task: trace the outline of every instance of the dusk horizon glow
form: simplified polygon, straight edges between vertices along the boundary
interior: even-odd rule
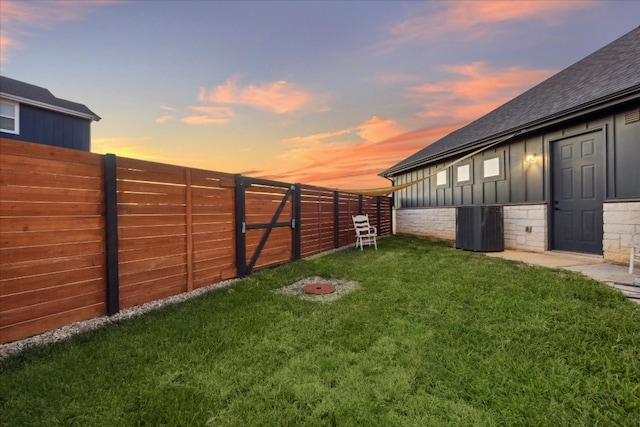
[[[637,27],[640,23],[640,1],[481,1],[365,2],[207,1],[4,1],[0,2],[0,74],[48,89],[57,97],[85,104],[103,119],[92,124],[92,151],[170,164],[327,187],[349,189],[386,187],[391,183],[377,174],[444,136],[478,118]]]

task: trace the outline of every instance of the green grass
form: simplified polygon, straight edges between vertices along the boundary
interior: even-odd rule
[[[255,274],[233,286],[136,318],[122,321],[54,345],[31,349],[0,362],[0,425],[66,425],[359,426],[638,426],[640,422],[640,307],[604,285],[570,272],[544,269],[452,249],[448,243],[398,236],[380,240],[378,251],[350,249]],[[354,280],[361,284],[357,290],[329,304],[306,301],[271,291],[312,275]]]

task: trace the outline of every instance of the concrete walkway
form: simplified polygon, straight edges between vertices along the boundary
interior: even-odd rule
[[[555,251],[548,251],[541,253],[533,253],[508,250],[502,252],[489,252],[485,254],[488,256],[499,257],[506,259],[520,261],[529,264],[559,269],[564,269],[578,272],[602,282],[623,292],[630,300],[640,304],[640,285],[634,284],[636,278],[640,273],[640,267],[636,267],[635,274],[631,276],[628,272],[628,265],[613,264],[604,261],[602,256],[579,254]]]

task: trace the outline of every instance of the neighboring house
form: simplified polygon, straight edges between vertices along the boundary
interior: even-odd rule
[[[506,249],[533,251],[553,250],[599,254],[613,262],[628,262],[631,236],[640,232],[640,26],[634,30],[466,126],[455,131],[384,171],[381,176],[391,179],[394,185],[406,184],[434,174],[431,178],[395,192],[395,232],[455,239],[456,206],[504,205],[504,241]],[[483,151],[464,159],[468,155],[484,147]]]
[[[90,150],[90,123],[101,119],[84,105],[55,97],[49,90],[43,88],[6,77],[0,75],[0,137],[88,151]]]

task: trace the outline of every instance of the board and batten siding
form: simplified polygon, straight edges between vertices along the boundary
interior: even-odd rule
[[[537,137],[518,140],[510,144],[489,149],[451,167],[453,160],[439,163],[394,177],[394,185],[399,185],[420,179],[446,169],[447,185],[437,186],[436,176],[397,192],[395,198],[396,208],[433,207],[540,202],[544,200],[545,190],[543,176],[543,159],[545,154],[542,134]],[[499,156],[503,173],[499,179],[483,179],[482,161]],[[456,167],[469,165],[471,180],[465,183],[456,183]],[[525,153],[536,153],[536,161],[531,163],[525,161]]]
[[[625,117],[631,109],[627,107],[618,113],[578,122],[544,132],[491,148],[453,166],[448,167],[457,159],[453,158],[394,176],[393,183],[399,185],[414,181],[442,170],[447,170],[447,185],[437,186],[435,176],[395,193],[395,208],[428,208],[469,205],[516,204],[547,203],[551,194],[549,169],[551,160],[548,155],[552,141],[591,129],[605,131],[606,161],[606,200],[640,199],[640,121],[625,123]],[[504,171],[498,179],[484,179],[482,173],[483,161],[498,156]],[[466,183],[456,183],[456,167],[469,163],[472,180]],[[525,161],[529,153],[537,155],[534,162]]]

